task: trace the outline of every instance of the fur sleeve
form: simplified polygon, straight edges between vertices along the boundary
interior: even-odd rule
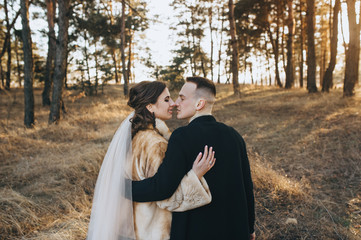
[[[170,198],[162,201],[158,201],[157,204],[160,208],[176,212],[181,212],[189,210],[200,207],[206,205],[210,203],[212,198],[208,185],[206,181],[203,177],[200,181],[192,169],[184,177],[181,182],[176,191]]]

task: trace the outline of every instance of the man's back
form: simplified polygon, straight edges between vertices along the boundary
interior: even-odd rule
[[[213,116],[208,115],[196,118],[187,126],[175,130],[170,139],[165,158],[157,173],[154,177],[138,182],[133,182],[133,200],[141,202],[162,200],[171,196],[179,184],[182,178],[192,167],[195,158],[205,145],[211,146],[215,149],[217,159],[213,168],[204,176],[209,186],[212,196],[212,201],[209,205],[185,212],[173,213],[171,232],[171,239],[177,240],[228,239],[249,239],[249,234],[254,231],[254,209],[253,188],[245,145],[243,139],[234,129],[216,121]]]
[[[187,162],[187,168],[191,169],[194,158],[205,145],[212,146],[215,151],[217,160],[215,166],[204,176],[210,188],[212,196],[212,201],[209,205],[186,212],[173,213],[173,217],[171,231],[171,239],[185,239],[189,240],[194,239],[249,239],[249,232],[253,232],[254,216],[254,211],[253,188],[249,170],[249,164],[243,139],[234,129],[216,121],[212,116],[203,116],[195,119],[187,126],[176,130],[174,134],[176,138],[180,138],[186,153],[184,160]]]

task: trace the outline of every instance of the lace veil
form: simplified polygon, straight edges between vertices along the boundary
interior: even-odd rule
[[[131,124],[130,120],[134,115],[133,111],[121,124],[113,137],[103,161],[96,183],[92,209],[88,231],[87,240],[130,240],[135,239],[131,182],[126,179],[132,179],[131,170],[131,157],[132,151]]]

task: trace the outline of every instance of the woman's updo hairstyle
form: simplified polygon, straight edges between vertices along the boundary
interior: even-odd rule
[[[129,95],[129,99],[127,104],[135,110],[134,117],[130,120],[132,123],[132,137],[134,137],[138,131],[146,129],[151,125],[155,126],[155,118],[153,114],[146,107],[147,105],[156,103],[159,97],[166,87],[165,83],[157,81],[142,81],[130,89]]]

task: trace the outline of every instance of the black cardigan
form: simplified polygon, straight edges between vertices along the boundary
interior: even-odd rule
[[[254,232],[254,223],[255,219],[253,186],[245,142],[236,130],[222,123],[217,122],[212,115],[197,117],[186,126],[176,129],[171,136],[163,162],[154,176],[145,180],[132,182],[133,201],[142,202],[157,201],[169,198],[175,191],[184,175],[190,170],[198,153],[203,151],[205,145],[212,146],[215,151],[216,162],[213,168],[204,176],[209,186],[212,196],[212,202],[205,206],[185,212],[172,212],[171,239],[193,240],[228,239],[249,239],[249,235]]]

